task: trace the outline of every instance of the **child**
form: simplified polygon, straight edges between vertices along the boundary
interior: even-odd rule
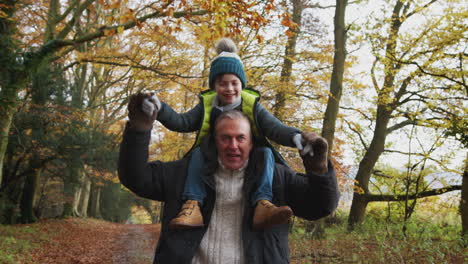
[[[283,124],[258,103],[259,93],[246,88],[246,79],[242,62],[236,52],[236,47],[232,40],[225,38],[218,42],[216,49],[218,54],[211,63],[209,77],[209,84],[210,90],[201,93],[201,102],[188,112],[181,114],[177,113],[165,103],[161,103],[154,95],[151,100],[156,104],[158,111],[157,119],[167,128],[173,131],[184,132],[190,132],[198,130],[196,145],[198,145],[207,134],[215,119],[221,112],[237,108],[247,114],[252,124],[254,135],[264,135],[270,139],[282,145],[301,148],[301,131]],[[256,206],[252,225],[256,229],[265,229],[274,225],[288,222],[292,214],[292,209],[288,206],[277,207],[271,203],[272,197],[272,186],[274,163],[274,158],[271,148],[261,146],[260,150],[263,154],[265,159],[265,166],[257,186],[257,190],[253,193],[251,199],[252,205]],[[177,217],[171,220],[170,228],[188,228],[204,226],[200,208],[206,195],[205,185],[202,180],[201,170],[205,162],[199,147],[194,147],[189,162],[187,179],[184,188],[183,199],[186,201]],[[153,112],[153,103],[145,102],[142,109],[150,116]]]

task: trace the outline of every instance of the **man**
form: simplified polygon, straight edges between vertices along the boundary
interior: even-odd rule
[[[119,178],[124,185],[140,196],[155,200],[164,201],[164,208],[161,233],[153,263],[289,263],[288,242],[288,224],[277,225],[271,229],[255,230],[252,224],[254,209],[247,201],[262,168],[262,155],[258,155],[253,148],[254,143],[252,137],[249,120],[243,113],[235,110],[221,114],[214,124],[214,143],[209,137],[201,145],[203,153],[210,162],[204,170],[204,179],[207,189],[207,196],[201,213],[206,224],[203,228],[181,230],[168,228],[169,221],[176,216],[183,202],[179,197],[183,190],[186,177],[188,162],[187,158],[172,162],[157,161],[148,163],[148,147],[152,125],[157,113],[149,117],[140,110],[142,101],[147,95],[139,94],[131,97],[129,104],[129,119],[123,136],[119,161]],[[303,133],[304,143],[313,146],[314,156],[307,154],[302,157],[308,175],[301,175],[282,165],[275,165],[273,185],[273,203],[278,206],[290,206],[295,215],[312,221],[328,215],[337,207],[339,193],[333,168],[327,157],[327,142],[313,133]]]

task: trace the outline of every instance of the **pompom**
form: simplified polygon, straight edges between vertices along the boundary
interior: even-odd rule
[[[218,54],[225,52],[237,53],[237,48],[234,42],[229,38],[224,38],[220,39],[216,46],[216,50]]]

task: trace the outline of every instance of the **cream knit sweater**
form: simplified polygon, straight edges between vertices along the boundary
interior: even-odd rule
[[[241,233],[243,214],[244,199],[242,192],[242,188],[244,181],[244,173],[245,167],[235,171],[226,170],[221,165],[214,176],[216,187],[216,199],[209,226],[193,259],[191,264],[244,264],[244,259]]]

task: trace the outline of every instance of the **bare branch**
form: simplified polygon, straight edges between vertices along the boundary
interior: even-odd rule
[[[380,170],[373,170],[372,174],[379,177],[390,178],[390,179],[394,177],[389,176],[385,174]]]
[[[307,99],[313,101],[317,100],[321,98],[321,96],[311,96],[310,94],[306,94],[298,92],[297,93],[298,97],[299,96]]]
[[[57,20],[55,21],[59,22],[65,19],[68,15],[79,2],[78,0],[73,0],[70,4],[69,6],[64,12],[61,16],[57,17]]]
[[[75,12],[73,16],[68,23],[67,22],[65,26],[62,30],[62,31],[57,34],[57,39],[62,39],[66,37],[67,35],[72,29],[78,16],[96,0],[87,0],[79,6],[77,7],[79,8],[75,9]],[[64,15],[71,11],[71,9],[69,8],[70,10],[67,10],[64,14]],[[71,7],[75,4],[79,4],[77,3],[73,3],[69,6]],[[64,19],[65,17],[61,18]]]
[[[358,130],[351,126],[350,122],[345,119],[342,120],[348,125],[349,129],[357,134],[361,142],[361,143],[365,149],[367,151],[368,151],[368,147],[367,144],[362,136],[362,135]]]
[[[417,119],[412,120],[408,119],[404,121],[394,125],[388,128],[387,127],[386,134],[389,134],[397,130],[409,125],[417,125],[418,121]]]
[[[412,15],[416,14],[424,9],[428,7],[434,3],[438,1],[439,0],[431,0],[431,1],[427,3],[421,7],[418,8],[412,12],[407,14],[406,17],[407,18],[411,17]]]
[[[427,75],[443,78],[451,81],[460,85],[466,89],[468,90],[468,87],[464,81],[460,81],[456,80],[455,79],[443,74],[432,73],[425,70],[419,63],[415,62],[411,62],[399,61],[399,62],[404,64],[415,65],[418,67],[419,71]]]
[[[351,110],[357,112],[361,115],[366,119],[370,121],[373,121],[373,118],[367,115],[366,116],[366,112],[361,110],[361,109],[354,108],[341,106],[340,105],[340,109],[349,110]]]
[[[422,73],[418,70],[416,70],[412,72],[411,71],[410,75],[403,80],[396,94],[395,95],[395,99],[392,104],[396,109],[396,106],[400,105],[400,103],[399,101],[403,95],[407,93],[407,88],[409,84],[413,81],[415,77],[419,76]]]
[[[97,60],[89,59],[82,59],[81,62],[87,62],[101,64],[118,66],[125,67],[129,67],[138,69],[147,70],[154,72],[162,76],[168,76],[182,78],[191,79],[189,78],[194,78],[199,79],[204,77],[202,76],[188,76],[182,75],[175,73],[169,73],[163,72],[153,67],[146,66],[142,65],[133,65],[131,64],[114,62]]]
[[[166,14],[157,11],[119,25],[113,26],[104,26],[98,29],[94,32],[89,33],[82,36],[76,39],[57,39],[50,41],[41,47],[37,53],[38,55],[43,56],[48,54],[54,52],[59,49],[66,46],[71,46],[83,43],[105,36],[105,33],[108,31],[116,30],[121,27],[125,30],[129,29],[139,24],[144,22],[149,19],[160,17],[164,16]],[[179,12],[174,12],[173,17],[178,18],[188,15],[192,16],[203,15],[209,12],[205,10],[197,10],[199,11],[187,12],[183,11]]]
[[[412,200],[426,197],[435,196],[445,193],[458,190],[461,190],[461,185],[452,185],[446,187],[434,189],[417,193],[405,195],[400,195],[384,194],[380,195],[374,194],[363,194],[363,195],[367,201],[371,202],[380,201],[399,201]]]
[[[376,57],[372,65],[371,70],[371,76],[372,82],[374,86],[375,91],[378,93],[380,89],[380,87],[378,85],[375,75],[375,69],[376,65],[379,60],[379,59],[380,58]]]
[[[303,6],[304,9],[311,8],[326,9],[331,8],[335,8],[336,6],[337,5],[332,5],[324,6],[317,3],[312,3],[309,1],[304,1]]]
[[[463,65],[464,67],[463,63],[464,59],[463,57],[468,55],[464,54],[464,56],[461,51],[459,54],[459,66],[460,70],[463,70]],[[468,95],[468,85],[466,83],[465,76],[466,75],[462,74],[462,80],[463,86],[465,87],[465,91]]]

